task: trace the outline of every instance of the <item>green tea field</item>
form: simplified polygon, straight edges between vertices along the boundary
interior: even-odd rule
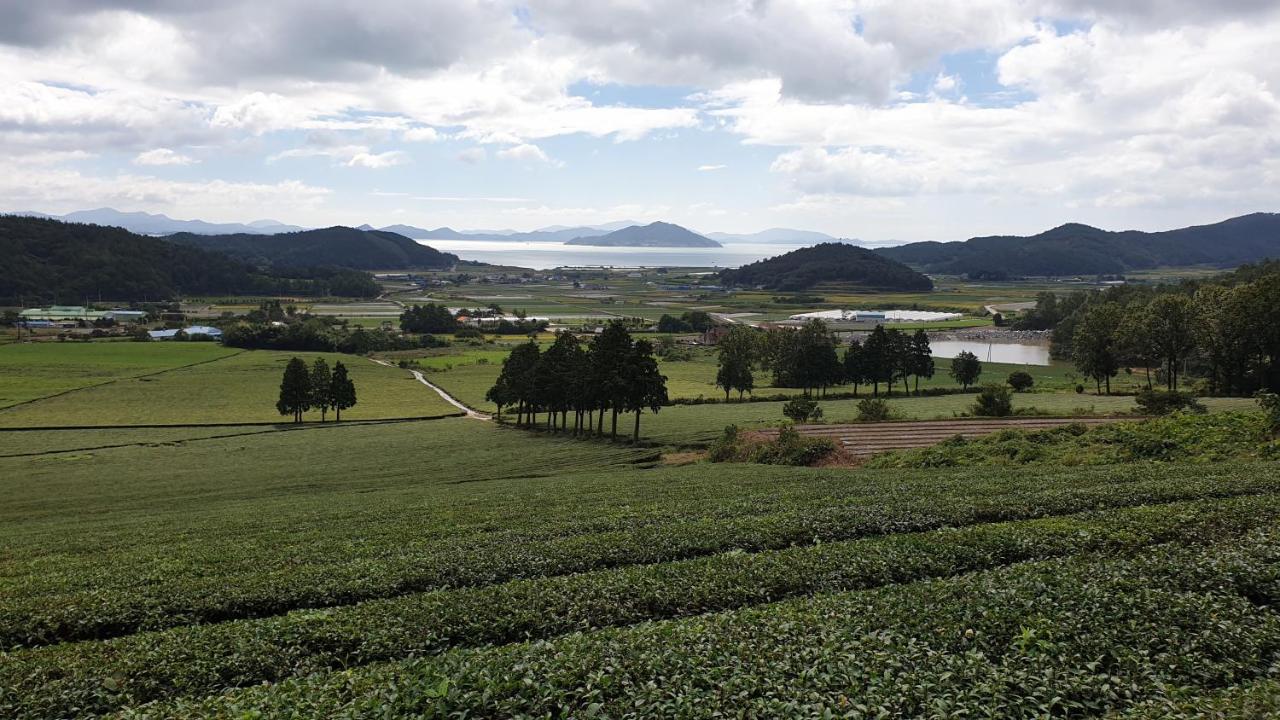
[[[273,404],[284,365],[294,355],[309,362],[322,355],[331,367],[340,360],[347,366],[357,387],[358,404],[345,414],[343,419],[360,420],[448,415],[457,412],[436,393],[416,381],[408,371],[375,364],[364,358],[336,354],[238,351],[207,343],[91,343],[71,344],[16,345],[0,348],[0,361],[13,370],[4,376],[5,395],[26,393],[23,404],[0,409],[0,427],[32,427],[268,423],[282,421]],[[29,376],[34,379],[30,389],[19,380]]]
[[[729,425],[768,428],[782,421],[782,401],[675,405],[642,416],[643,443],[580,439],[461,416],[408,370],[352,355],[324,355],[349,367],[360,399],[340,422],[283,423],[273,404],[289,352],[229,350],[198,343],[63,343],[0,348],[7,390],[27,400],[0,410],[0,708],[4,718],[301,718],[724,717],[786,718],[989,717],[1173,718],[1270,716],[1279,687],[1280,472],[1252,399],[1204,398],[1210,414],[1099,429],[1096,434],[1001,435],[876,456],[860,466],[798,467],[699,461],[699,453]],[[509,348],[500,344],[406,353],[427,376],[477,408]],[[1060,417],[1132,412],[1133,397],[1076,394],[1065,365],[1035,369],[1038,392],[1014,394],[1015,409]],[[972,410],[972,393],[889,398],[894,418],[955,418]],[[716,365],[706,354],[661,365],[678,397],[697,397]],[[856,422],[857,399],[821,400],[828,422]]]
[[[102,436],[0,460],[0,599],[0,713],[7,717],[360,717],[711,716],[710,708],[734,706],[755,717],[945,717],[982,712],[995,699],[1010,717],[1120,713],[1151,716],[1199,697],[1225,704],[1268,693],[1280,640],[1275,577],[1280,568],[1280,478],[1273,463],[1224,463],[1211,466],[1133,465],[1072,469],[830,470],[741,465],[661,467],[651,449],[542,437],[465,418],[375,425],[307,425],[298,430],[215,437],[164,430],[155,440],[101,449]],[[56,430],[28,442],[29,453]]]

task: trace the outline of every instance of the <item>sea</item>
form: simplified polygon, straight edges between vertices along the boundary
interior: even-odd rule
[[[681,267],[732,268],[785,253],[803,246],[760,243],[728,243],[718,248],[689,248],[605,247],[566,245],[556,242],[475,241],[467,240],[414,238],[418,242],[444,252],[453,253],[462,259],[492,264],[541,269],[561,267]]]

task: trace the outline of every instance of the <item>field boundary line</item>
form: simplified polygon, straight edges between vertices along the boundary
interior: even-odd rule
[[[0,427],[0,433],[7,432],[66,431],[140,429],[170,429],[193,428],[234,427],[258,427],[281,426],[281,430],[326,427],[334,427],[437,420],[451,418],[463,417],[463,412],[433,415],[386,418],[376,418],[328,422],[322,423],[313,421],[299,424],[273,421],[267,422],[262,421],[242,422],[152,424],[112,425],[40,426],[16,427]]]
[[[71,389],[45,396],[24,401],[0,408],[0,413],[42,401],[59,397],[73,393],[101,387],[126,380],[133,380],[154,376],[173,371],[180,370],[216,362],[243,354],[245,350],[241,349],[226,355],[211,359],[142,374],[117,378],[94,384]]]

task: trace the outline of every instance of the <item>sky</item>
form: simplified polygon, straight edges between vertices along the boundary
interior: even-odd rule
[[[1280,3],[1275,0],[725,0],[475,0],[0,0],[0,210],[60,213],[103,206],[224,222],[269,219],[308,226],[406,223],[426,227],[527,230],[550,225],[666,220],[710,233],[793,227],[873,242],[960,239],[977,235],[1037,232],[1069,221],[1112,229],[1166,229],[1280,208]]]

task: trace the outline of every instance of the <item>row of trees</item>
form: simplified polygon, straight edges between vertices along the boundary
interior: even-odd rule
[[[400,316],[400,328],[404,333],[449,334],[459,330],[462,326],[457,317],[446,307],[433,303],[422,305],[414,305],[405,309]],[[547,321],[531,320],[525,319],[520,311],[516,311],[517,320],[502,318],[486,327],[487,332],[503,335],[527,334],[545,330],[548,325]],[[483,317],[493,317],[502,315],[502,308],[491,304],[487,310],[477,311]]]
[[[927,335],[922,329],[910,334],[878,325],[863,343],[853,339],[841,357],[838,350],[840,342],[823,321],[815,319],[798,328],[786,328],[762,331],[743,325],[735,325],[718,343],[719,361],[716,382],[728,398],[732,391],[740,396],[754,389],[754,368],[772,371],[774,387],[803,388],[807,396],[837,385],[853,384],[855,396],[860,386],[871,385],[877,397],[882,383],[891,395],[897,382],[902,382],[905,391],[912,377],[918,394],[920,378],[932,378],[936,369]],[[981,375],[981,363],[970,353],[963,353],[952,362],[951,375],[967,389]]]
[[[276,407],[280,415],[292,415],[294,423],[301,423],[305,412],[317,408],[321,413],[321,422],[325,422],[327,411],[331,409],[335,411],[337,421],[341,420],[341,411],[356,405],[357,400],[355,386],[342,362],[337,362],[331,372],[325,358],[317,358],[309,370],[303,359],[294,356],[286,366],[280,386],[279,396]]]
[[[513,349],[504,362],[499,378],[486,394],[486,399],[498,405],[499,417],[504,407],[515,407],[517,425],[532,427],[537,425],[539,414],[546,413],[546,428],[553,431],[603,435],[605,414],[611,414],[610,436],[616,438],[618,417],[623,412],[634,412],[633,440],[639,439],[641,413],[647,409],[657,413],[668,400],[665,377],[659,371],[652,344],[646,340],[634,340],[623,322],[612,321],[584,347],[579,337],[567,332],[558,333],[554,342],[544,351],[532,340]]]
[[[1095,381],[1098,392],[1110,392],[1110,380],[1126,367],[1144,370],[1148,389],[1157,381],[1174,391],[1188,374],[1202,379],[1209,394],[1248,395],[1262,389],[1280,391],[1280,324],[1274,320],[1280,304],[1280,261],[1246,266],[1219,278],[1158,286],[1123,285],[1100,292],[1078,292],[1059,297],[1052,293],[1040,293],[1036,308],[1021,316],[1014,328],[1053,330],[1051,351],[1055,357],[1069,358],[1081,373]]]

